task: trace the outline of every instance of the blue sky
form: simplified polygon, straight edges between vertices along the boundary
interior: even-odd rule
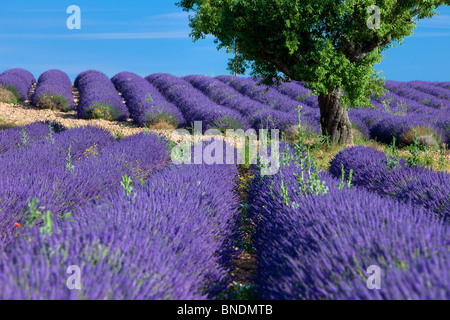
[[[27,69],[37,77],[44,71],[55,68],[63,70],[73,79],[82,71],[89,69],[99,70],[111,77],[120,71],[131,71],[143,76],[158,72],[165,72],[180,76],[191,74],[200,74],[215,76],[229,73],[226,69],[228,57],[224,50],[217,51],[212,38],[193,43],[189,36],[188,15],[175,5],[176,0],[117,1],[93,0],[43,0],[37,1],[25,0],[3,2],[0,11],[0,72],[15,67]],[[385,79],[405,81],[414,80],[450,81],[450,7],[439,7],[440,16],[420,22],[413,36],[407,39],[403,45],[386,51],[386,59],[376,68],[384,71]],[[70,15],[65,12],[70,5],[78,5],[81,9],[81,30],[69,30],[66,25],[66,21]]]

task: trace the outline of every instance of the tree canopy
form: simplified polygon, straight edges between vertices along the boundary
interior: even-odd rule
[[[402,41],[413,32],[419,19],[432,17],[437,14],[436,9],[441,5],[450,5],[450,0],[431,0],[427,1],[409,0],[269,0],[182,0],[176,4],[185,10],[195,12],[190,18],[191,35],[195,41],[209,35],[213,35],[218,48],[226,48],[233,52],[237,49],[238,55],[230,60],[229,69],[234,70],[236,67],[241,74],[250,69],[253,76],[262,77],[267,85],[283,78],[293,80],[303,81],[317,95],[325,95],[338,87],[344,94],[340,99],[344,106],[360,106],[369,105],[370,99],[374,92],[381,93],[382,89],[381,75],[374,70],[374,65],[380,63],[383,57],[383,51]],[[379,7],[380,26],[369,25],[376,12],[372,5]]]

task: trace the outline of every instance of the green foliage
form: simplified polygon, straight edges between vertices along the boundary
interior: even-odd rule
[[[243,126],[242,125],[239,120],[231,116],[225,116],[218,119],[213,123],[213,127],[215,127],[221,131],[225,133],[227,129],[235,129],[233,130],[239,129]]]
[[[450,4],[450,0],[432,0],[428,1],[416,0],[407,1],[389,0],[354,0],[348,1],[316,0],[182,0],[176,4],[186,11],[194,11],[190,18],[191,35],[194,41],[213,35],[218,49],[224,48],[229,52],[237,52],[237,56],[230,60],[229,69],[242,74],[250,67],[252,76],[262,77],[265,84],[279,83],[282,78],[303,81],[316,95],[325,94],[336,88],[341,88],[345,93],[342,101],[345,106],[368,106],[373,93],[381,94],[383,90],[380,74],[374,71],[374,65],[380,63],[383,57],[382,53],[412,34],[418,20],[435,16],[437,7]],[[367,24],[373,13],[367,10],[370,5],[377,5],[381,12],[381,25],[379,29],[369,29]]]
[[[20,99],[20,97],[15,89],[11,88],[10,89],[6,88],[0,84],[0,102],[10,103],[15,104],[19,103]],[[15,94],[14,92],[15,90]]]
[[[344,188],[346,184],[347,186],[350,190],[353,186],[351,182],[352,181],[353,169],[350,170],[349,175],[347,182],[345,182],[345,171],[344,166],[345,165],[341,164],[341,181],[338,187],[341,192]]]
[[[31,228],[37,224],[41,224],[40,229],[41,233],[45,236],[47,235],[51,236],[53,231],[52,232],[54,221],[53,223],[52,216],[53,216],[49,209],[45,212],[40,210],[45,210],[45,207],[38,207],[39,199],[33,198],[28,204],[29,215],[26,218],[26,226]],[[73,221],[72,217],[72,213],[68,212],[63,215],[56,216],[62,219],[62,220],[66,220]]]
[[[152,97],[150,92],[148,93],[147,94],[145,101],[147,103],[153,102],[154,100]]]
[[[416,166],[420,166],[422,165],[422,161],[420,156],[421,152],[421,145],[417,138],[417,131],[415,131],[415,135],[413,141],[413,143],[407,147],[407,149],[410,153],[410,155],[406,160],[408,166],[412,167]]]
[[[325,181],[320,180],[319,175],[320,171],[314,158],[313,158],[310,153],[308,149],[305,155],[300,156],[302,157],[297,157],[296,163],[301,169],[301,174],[293,174],[297,177],[297,181],[298,187],[297,194],[301,194],[306,195],[313,194],[318,195],[323,194],[327,194],[329,189],[326,185]],[[308,176],[305,180],[305,174],[306,170],[308,172]]]
[[[162,121],[166,122],[166,123],[175,127],[178,127],[178,120],[172,114],[168,113],[167,113],[163,110],[156,112],[147,114],[146,117],[145,125],[149,126],[155,123]]]
[[[305,134],[302,129],[301,117],[301,113],[302,107],[300,104],[298,107],[298,122],[297,127],[298,125],[297,132],[298,144],[296,144],[302,146],[305,144],[306,140]]]
[[[124,175],[122,178],[122,180],[120,183],[123,188],[124,188],[127,197],[130,195],[133,190],[133,183],[132,179],[128,175]]]
[[[389,146],[385,147],[385,156],[386,158],[384,162],[385,162],[387,170],[391,171],[395,169],[400,167],[400,159],[399,152],[396,146],[396,139],[394,136],[392,142]]]
[[[65,152],[67,152],[66,161],[66,169],[72,174],[75,167],[72,163],[71,148],[71,146],[69,146],[68,150]]]
[[[60,108],[62,111],[67,112],[71,110],[71,106],[70,104],[64,96],[60,95],[55,95],[51,96],[52,100],[55,101],[56,104],[58,109]]]
[[[444,149],[442,146],[439,150],[439,156],[438,165],[440,168],[444,168],[446,163],[446,160],[444,154]]]
[[[119,132],[116,132],[114,135],[114,139],[117,141],[119,141],[126,137],[123,133]]]
[[[54,132],[53,127],[51,123],[50,122],[48,126],[49,128],[49,135],[46,137],[44,138],[52,144],[56,143],[55,142],[55,140],[53,136]]]
[[[21,134],[21,141],[23,145],[27,148],[29,144],[29,140],[28,135],[24,128],[22,127],[20,134]]]
[[[88,117],[88,118],[95,119],[102,119],[112,121],[118,119],[120,116],[120,112],[114,108],[111,104],[98,103],[94,103],[89,109],[87,113]]]
[[[10,101],[10,103],[17,103],[22,101],[21,96],[18,90],[11,85],[9,83],[6,87],[6,89],[10,91],[14,96],[15,98]]]

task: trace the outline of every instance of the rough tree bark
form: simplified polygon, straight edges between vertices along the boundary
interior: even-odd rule
[[[342,145],[353,144],[352,130],[352,126],[346,110],[344,109],[340,99],[343,95],[343,90],[337,87],[326,94],[319,95],[318,99],[320,110],[320,121],[322,128],[322,134],[326,136],[330,137],[330,142]]]

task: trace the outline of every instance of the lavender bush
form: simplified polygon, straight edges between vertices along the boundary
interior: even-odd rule
[[[63,126],[58,123],[54,122],[50,122],[35,122],[25,126],[12,128],[0,131],[0,155],[9,151],[13,151],[18,149],[25,148],[29,146],[35,142],[45,138],[49,138],[52,133],[58,133],[65,130]]]
[[[125,99],[130,115],[134,122],[140,126],[148,126],[160,122],[164,122],[172,126],[177,127],[185,124],[185,120],[179,109],[171,103],[165,100],[161,93],[151,84],[143,78],[135,74],[127,72],[123,72],[118,74],[111,79],[117,89]]]
[[[229,108],[218,105],[192,86],[189,82],[168,74],[154,74],[147,77],[146,79],[161,91],[166,98],[180,109],[188,123],[191,124],[195,121],[202,121],[204,131],[214,127],[222,130],[231,129],[246,129],[250,127],[248,121],[237,112]]]
[[[432,85],[431,83],[423,81],[411,81],[407,83],[408,86],[419,91],[435,96],[440,99],[447,100],[449,101],[448,103],[450,104],[450,90]]]
[[[449,107],[449,103],[447,100],[441,99],[431,94],[426,93],[422,91],[417,90],[410,87],[401,82],[391,81],[386,81],[385,87],[390,91],[395,93],[400,96],[406,97],[427,106],[438,109],[442,109],[447,110]]]
[[[230,108],[239,112],[249,121],[253,129],[258,130],[262,127],[272,129],[286,130],[298,123],[298,117],[297,115],[275,110],[270,107],[243,95],[234,89],[218,80],[207,76],[192,75],[183,78],[219,105]]]
[[[77,210],[72,220],[62,220],[53,227],[54,233],[42,235],[37,228],[22,230],[16,239],[0,255],[0,299],[202,299],[214,297],[229,282],[228,275],[223,266],[222,252],[229,250],[228,240],[234,230],[238,212],[238,204],[234,189],[238,173],[235,165],[192,166],[182,165],[169,167],[153,176],[144,185],[136,184],[129,196],[117,190],[110,190],[110,196]],[[69,290],[66,285],[68,275],[64,273],[69,265],[79,265],[82,271],[82,290]],[[143,136],[134,141],[135,147]],[[133,141],[127,141],[126,145],[131,145]]]
[[[450,217],[450,175],[446,173],[437,172],[421,167],[407,167],[404,162],[400,162],[400,168],[389,169],[386,163],[386,156],[381,152],[369,147],[358,146],[346,149],[337,154],[330,164],[330,173],[335,177],[340,177],[342,165],[344,166],[346,175],[353,169],[353,183],[383,196],[387,196],[406,203],[411,203],[416,206],[423,207],[428,210],[429,215],[435,215],[448,221]]]
[[[258,264],[254,280],[258,297],[264,299],[449,299],[448,257],[447,239],[449,232],[448,227],[425,213],[423,208],[400,203],[390,198],[384,198],[357,187],[340,186],[340,180],[334,179],[326,173],[320,173],[319,178],[329,188],[326,193],[304,195],[298,192],[299,179],[302,175],[301,167],[291,163],[281,168],[281,173],[273,177],[256,177],[251,190],[251,218],[256,224],[254,240]],[[366,282],[367,276],[366,270],[371,264],[381,267],[381,290],[368,290]],[[309,178],[306,171],[304,179]],[[409,279],[411,283],[402,282]]]
[[[80,99],[78,107],[78,117],[85,119],[99,118],[109,120],[114,120],[125,121],[129,116],[129,112],[123,101],[108,77],[102,73],[97,71],[90,70],[82,73],[76,78],[75,83],[80,93]]]
[[[286,95],[292,99],[300,102],[305,104],[310,107],[315,108],[319,108],[318,101],[318,97],[313,95],[311,90],[307,89],[301,83],[297,81],[293,81],[291,82],[282,82],[279,87],[275,85],[272,87],[277,90],[281,93]]]
[[[36,89],[31,99],[31,103],[38,108],[58,110],[66,112],[74,109],[75,107],[72,89],[72,84],[67,74],[59,70],[49,70],[42,74],[38,80]]]
[[[243,78],[228,76],[219,76],[215,78],[227,84],[233,88],[241,93],[274,109],[286,112],[296,113],[300,104],[298,101],[295,101],[284,95],[280,93],[276,90],[272,88],[268,88],[264,85],[258,86],[255,81],[251,78]],[[304,107],[304,111],[307,111],[308,107]]]
[[[28,99],[28,95],[33,85],[36,81],[33,75],[29,72],[23,69],[10,69],[0,74],[0,87],[4,88],[12,92],[17,100],[17,101],[24,101]]]

